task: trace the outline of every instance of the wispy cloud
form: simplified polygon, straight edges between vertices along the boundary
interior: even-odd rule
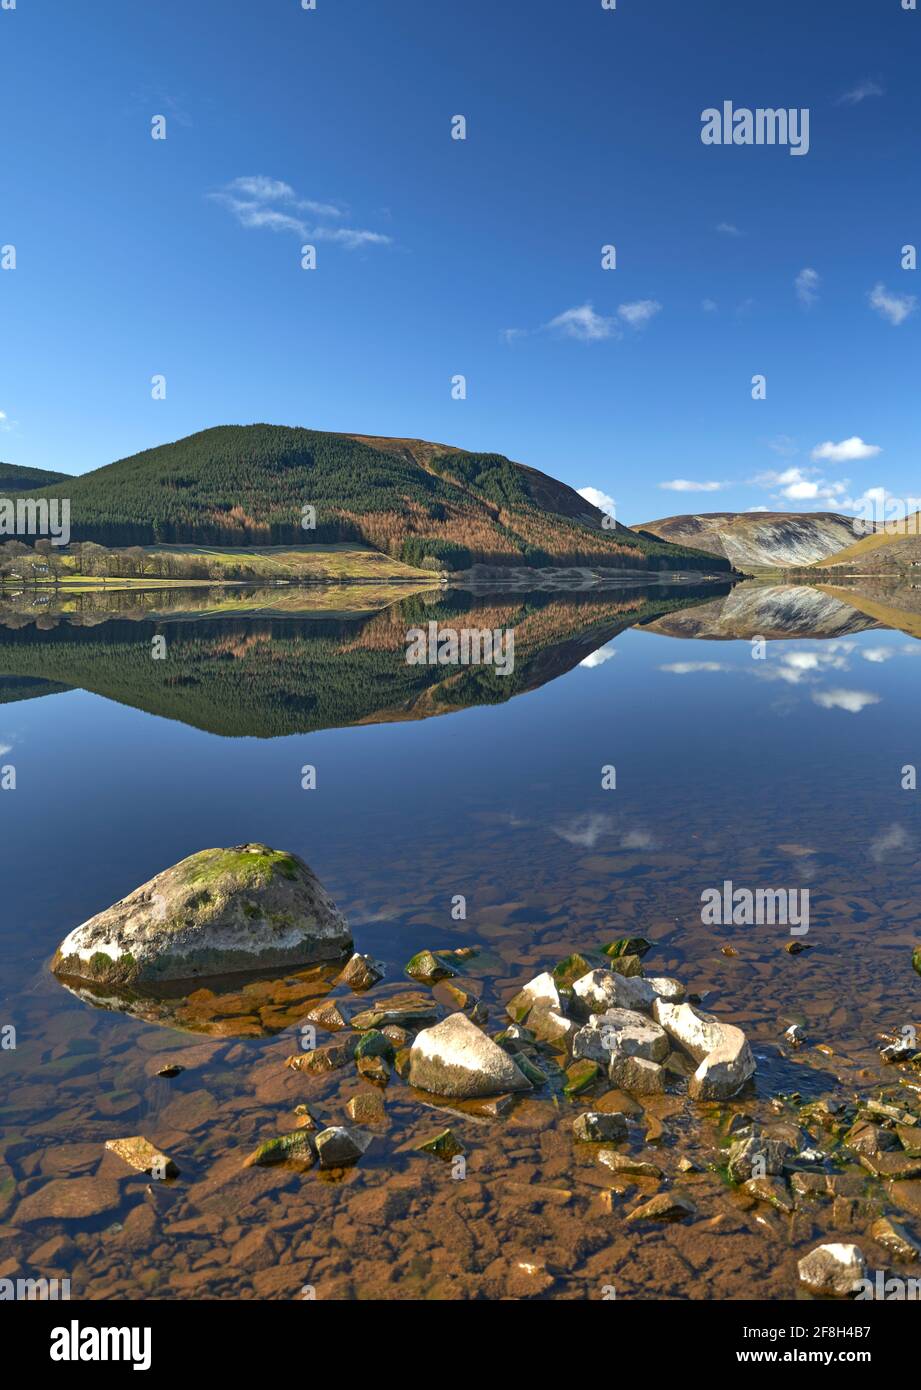
[[[661,489],[679,492],[714,492],[727,485],[718,481],[698,481],[679,478],[658,483],[657,486]]]
[[[710,298],[705,298],[701,303],[702,310],[706,313],[718,313],[718,306],[717,302]]]
[[[860,436],[853,436],[839,442],[827,441],[816,446],[812,451],[811,456],[813,460],[841,463],[862,461],[879,455],[882,451],[880,446],[867,444]]]
[[[806,307],[812,307],[818,300],[818,288],[820,281],[820,277],[814,269],[807,267],[799,271],[794,283],[797,296],[800,302]]]
[[[659,669],[664,672],[679,675],[720,672],[733,669],[721,663],[713,661],[687,661],[661,665]]]
[[[635,328],[642,327],[660,312],[662,308],[661,302],[651,299],[644,299],[628,303],[621,304],[618,309],[618,316],[630,326]]]
[[[300,197],[287,182],[262,175],[251,175],[237,178],[217,192],[207,195],[214,201],[227,208],[243,227],[296,234],[306,242],[334,242],[350,250],[367,246],[391,244],[393,238],[378,232],[340,225],[346,211],[338,205]]]
[[[557,330],[569,337],[588,342],[599,341],[617,335],[617,325],[613,318],[602,316],[596,313],[591,303],[586,303],[580,306],[569,309],[556,316],[545,326],[551,330]]]
[[[736,237],[743,235],[740,230],[735,224],[724,221],[716,225],[716,231],[721,234]]]
[[[873,309],[895,326],[901,325],[914,311],[917,305],[916,296],[889,291],[881,281],[869,292],[869,302]]]
[[[909,835],[903,826],[898,823],[894,823],[877,833],[871,841],[869,847],[869,855],[875,862],[880,863],[892,852],[905,847],[909,842]]]
[[[872,79],[862,79],[854,87],[839,97],[836,104],[854,106],[859,104],[869,97],[876,96],[880,97],[885,95],[885,90],[880,83]]]

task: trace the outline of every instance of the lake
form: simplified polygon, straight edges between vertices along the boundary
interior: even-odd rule
[[[0,792],[4,877],[0,1027],[15,1028],[15,1047],[1,1051],[0,1272],[69,1277],[73,1297],[324,1298],[601,1298],[611,1286],[624,1298],[794,1298],[797,1260],[818,1240],[859,1241],[874,1269],[892,1259],[874,1224],[887,1214],[908,1236],[921,1237],[921,1162],[871,1172],[839,1140],[868,1103],[894,1107],[908,1129],[921,1114],[921,1071],[916,1063],[884,1064],[879,1048],[921,1024],[921,983],[911,960],[919,942],[918,797],[905,770],[919,762],[920,622],[913,593],[756,583],[695,585],[673,582],[554,593],[222,589],[9,596],[0,603],[0,764],[15,768],[15,788]],[[101,1006],[56,981],[47,962],[67,931],[195,850],[253,841],[302,855],[350,921],[356,948],[386,965],[385,979],[368,994],[332,993],[352,1011],[411,987],[402,969],[417,950],[479,947],[455,980],[489,1007],[493,1033],[513,992],[563,958],[627,935],[649,938],[646,974],[677,976],[708,1010],[745,1030],[759,1064],[754,1084],[726,1103],[692,1104],[677,1073],[663,1096],[633,1097],[602,1083],[575,1102],[562,1094],[560,1057],[547,1052],[548,1082],[500,1113],[419,1096],[394,1074],[370,1148],[356,1167],[328,1172],[242,1165],[255,1146],[298,1125],[295,1106],[307,1105],[321,1124],[349,1124],[347,1102],[367,1085],[350,1065],[313,1077],[284,1066],[300,1045],[300,1016],[329,984],[306,971],[302,1002],[264,1010],[270,991],[229,989],[189,1013]],[[514,671],[407,664],[406,631],[428,623],[515,631]],[[727,1144],[749,1121],[788,1142],[806,1181],[764,1201],[726,1180]],[[702,921],[702,894],[725,885],[809,894],[809,932],[795,939],[787,925]],[[621,1109],[630,1124],[624,1151],[651,1171],[612,1171],[591,1144],[574,1144],[571,1121],[584,1109]],[[176,1160],[179,1178],[161,1183],[130,1171],[104,1142],[142,1134]],[[683,1222],[630,1224],[629,1213],[662,1188],[687,1194],[695,1214]],[[465,1148],[462,1172],[416,1147],[448,1125]],[[795,1023],[805,1039],[795,1048],[783,1035]]]

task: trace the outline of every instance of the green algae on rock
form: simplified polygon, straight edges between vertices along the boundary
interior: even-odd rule
[[[55,954],[51,970],[66,978],[124,986],[298,966],[340,957],[351,949],[351,935],[346,921],[305,862],[297,856],[255,843],[201,851],[165,870],[127,896],[69,933]]]

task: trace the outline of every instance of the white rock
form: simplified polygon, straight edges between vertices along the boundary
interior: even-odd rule
[[[646,1011],[650,1010],[658,997],[674,1000],[683,998],[684,988],[678,981],[662,977],[647,979],[634,976],[627,976],[605,969],[595,969],[573,983],[573,1006],[583,1017],[615,1008]]]
[[[410,1049],[409,1083],[422,1090],[447,1097],[472,1098],[532,1089],[531,1085],[508,1054],[462,1013],[457,1012],[435,1025],[418,1033]]]
[[[674,1005],[660,998],[653,1005],[653,1015],[669,1036],[685,1048],[699,1065],[689,1082],[688,1093],[695,1100],[717,1100],[732,1097],[754,1074],[757,1067],[745,1034],[738,1028],[693,1008],[689,1003]]]
[[[573,1057],[585,1057],[607,1065],[615,1057],[633,1056],[656,1062],[663,1061],[669,1050],[668,1038],[662,1028],[641,1013],[620,1009],[609,1009],[605,1013],[592,1015],[587,1024],[576,1032],[573,1038]]]
[[[561,1009],[561,1002],[558,990],[552,975],[548,972],[544,972],[527,983],[508,1003],[507,1012],[517,1022],[522,1022],[530,1009],[538,1005],[557,1010]]]
[[[861,1248],[853,1244],[825,1244],[817,1247],[798,1262],[799,1279],[812,1293],[828,1295],[847,1296],[855,1293],[866,1272],[866,1262]]]

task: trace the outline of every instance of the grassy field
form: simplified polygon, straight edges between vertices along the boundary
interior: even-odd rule
[[[281,546],[232,548],[203,546],[151,546],[141,548],[151,557],[150,572],[143,576],[106,578],[81,574],[77,568],[77,557],[64,553],[59,558],[65,572],[56,580],[50,576],[36,576],[24,581],[5,580],[6,587],[21,587],[22,583],[97,588],[184,587],[218,583],[261,583],[278,579],[294,582],[352,582],[382,584],[406,582],[430,584],[438,579],[432,572],[415,568],[369,547],[347,542],[299,547]],[[228,571],[227,577],[173,578],[155,572],[167,557],[177,560],[200,560]],[[230,571],[243,563],[249,572],[243,579],[233,577]]]

